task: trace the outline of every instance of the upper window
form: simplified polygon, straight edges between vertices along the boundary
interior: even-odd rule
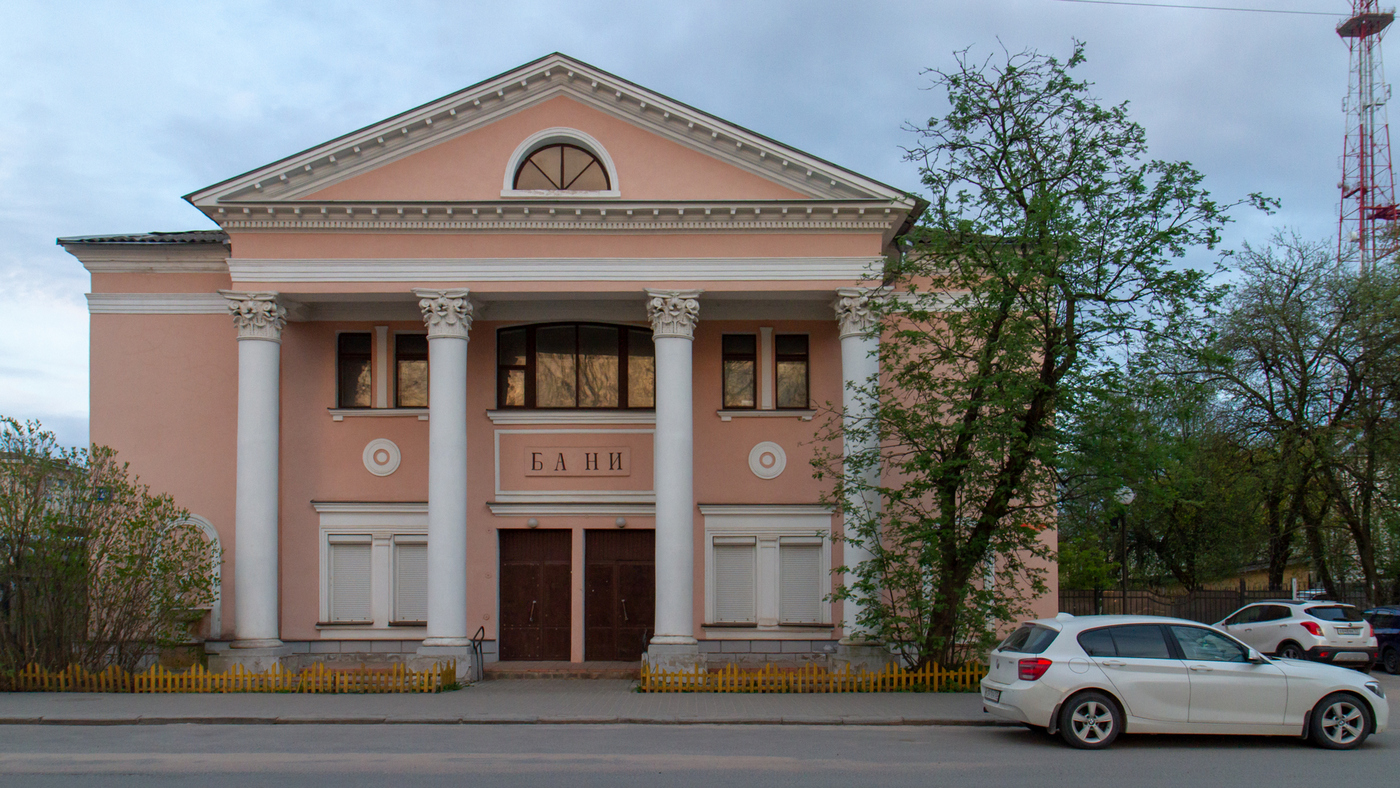
[[[758,337],[753,334],[725,334],[722,338],[722,399],[724,409],[752,409],[776,407],[780,409],[809,409],[809,340],[806,334],[778,334],[773,337],[772,354],[767,350],[760,354]],[[776,380],[776,391],[763,395],[772,398],[771,404],[760,404],[758,391],[761,380]],[[759,371],[765,369],[774,377],[769,378]]]
[[[498,332],[498,408],[653,408],[655,400],[655,355],[651,330],[636,327],[583,323],[561,323],[503,329]]]
[[[338,387],[337,406],[341,408],[371,408],[371,335],[367,332],[346,332],[339,335],[337,341],[337,373]]]
[[[521,190],[576,191],[604,191],[611,189],[608,174],[600,159],[580,146],[563,143],[544,146],[531,154],[518,166],[514,176],[514,189]]]
[[[401,408],[422,408],[428,406],[428,342],[425,334],[396,334],[395,338],[395,406]]]

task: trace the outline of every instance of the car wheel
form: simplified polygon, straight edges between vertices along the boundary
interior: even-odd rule
[[[1370,733],[1373,725],[1369,708],[1354,695],[1338,692],[1324,697],[1313,710],[1310,720],[1310,739],[1319,747],[1339,750],[1356,748],[1362,744]]]
[[[1304,651],[1297,643],[1287,642],[1280,646],[1276,654],[1279,658],[1294,659],[1304,659],[1305,655]]]
[[[1100,749],[1108,747],[1117,738],[1123,727],[1122,715],[1116,703],[1106,695],[1096,692],[1086,692],[1072,698],[1063,705],[1060,715],[1060,733],[1065,742],[1071,746],[1082,749]]]
[[[1385,670],[1389,673],[1394,674],[1400,674],[1400,650],[1392,648],[1386,650],[1382,658],[1382,662]]]

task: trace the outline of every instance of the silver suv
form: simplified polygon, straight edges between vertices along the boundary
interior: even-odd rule
[[[1270,600],[1245,606],[1215,625],[1259,651],[1285,658],[1302,659],[1335,664],[1369,672],[1377,657],[1377,642],[1370,624],[1365,621],[1360,610],[1351,605],[1320,600]]]

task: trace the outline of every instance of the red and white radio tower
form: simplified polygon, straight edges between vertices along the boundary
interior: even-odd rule
[[[1369,270],[1376,261],[1395,252],[1400,245],[1393,222],[1400,218],[1396,203],[1390,149],[1386,103],[1391,95],[1389,85],[1385,83],[1380,44],[1383,32],[1394,20],[1394,10],[1380,11],[1376,0],[1353,0],[1352,15],[1337,26],[1337,34],[1347,41],[1350,57],[1349,91],[1343,108],[1347,115],[1339,228],[1339,259],[1356,262],[1361,272]]]

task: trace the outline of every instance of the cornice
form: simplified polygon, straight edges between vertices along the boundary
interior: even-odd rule
[[[227,273],[228,245],[174,245],[164,246],[152,244],[110,245],[65,244],[64,249],[77,258],[90,273]]]
[[[672,281],[859,281],[879,271],[885,260],[877,256],[852,257],[732,258],[474,258],[258,259],[236,258],[229,260],[229,269],[233,282],[445,282],[594,281],[661,282]]]
[[[229,315],[228,299],[217,293],[90,293],[86,295],[90,314],[206,314]]]
[[[689,147],[813,197],[836,198],[881,198],[899,201],[905,210],[913,209],[915,201],[903,192],[723,120],[558,53],[323,144],[186,196],[194,204],[205,209],[226,201],[256,195],[263,198],[295,199],[563,94]]]
[[[902,208],[887,201],[755,201],[688,203],[583,203],[561,200],[555,201],[469,203],[381,202],[240,202],[211,209],[208,214],[226,230],[417,231],[501,231],[616,232],[797,231],[891,233],[905,218]]]

